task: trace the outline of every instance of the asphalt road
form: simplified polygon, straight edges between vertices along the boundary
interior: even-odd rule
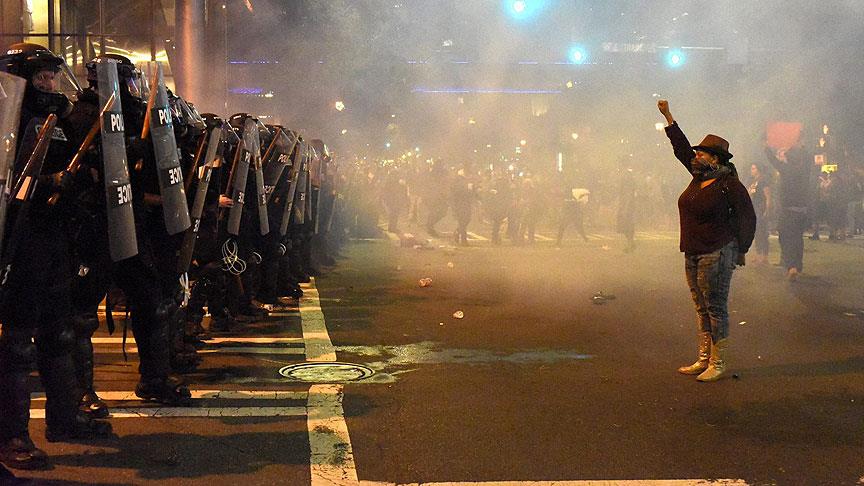
[[[33,419],[33,437],[53,456],[53,471],[18,474],[42,481],[85,484],[352,484],[357,480],[382,483],[517,482],[618,481],[622,484],[680,484],[672,480],[739,480],[738,484],[864,485],[864,249],[859,245],[806,241],[805,272],[796,283],[786,282],[779,266],[748,266],[735,272],[731,297],[731,367],[736,376],[705,385],[674,371],[696,358],[695,322],[675,233],[641,233],[634,253],[623,252],[624,243],[611,234],[592,236],[589,242],[570,241],[560,250],[544,239],[535,245],[492,247],[488,241],[474,240],[471,246],[455,248],[443,238],[415,248],[390,239],[354,242],[344,249],[338,265],[316,280],[321,299],[223,337],[230,343],[212,344],[201,371],[187,377],[196,390],[286,391],[280,398],[239,399],[210,394],[195,401],[197,409],[246,410],[218,417],[141,417],[141,403],[118,401],[112,404],[137,410],[137,418],[113,418],[117,437],[90,444],[47,444],[42,438],[42,421]],[[311,359],[310,348],[331,345],[337,361],[364,364],[377,372],[370,378],[334,388],[342,407],[326,408],[327,427],[314,421],[316,385],[291,382],[276,373],[281,366]],[[134,357],[127,364],[112,344],[97,356],[99,390],[133,390],[136,377]],[[337,459],[316,460],[322,431],[336,437]],[[328,339],[304,327],[319,306],[323,311]],[[281,338],[291,342],[250,344],[229,341],[241,337]],[[265,352],[228,351],[227,346],[261,347]],[[612,297],[599,303],[592,298],[598,291]],[[433,280],[427,288],[417,282],[426,276]],[[771,260],[778,258],[774,239]]]

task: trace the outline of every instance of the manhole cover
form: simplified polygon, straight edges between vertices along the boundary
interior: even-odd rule
[[[363,365],[349,363],[329,362],[307,362],[298,364],[286,366],[279,370],[280,375],[294,380],[307,382],[320,383],[336,383],[357,381],[365,379],[374,374],[372,369]]]

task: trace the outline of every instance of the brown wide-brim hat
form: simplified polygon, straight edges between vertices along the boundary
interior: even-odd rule
[[[710,153],[721,158],[730,159],[734,156],[728,151],[729,146],[729,142],[718,136],[708,133],[699,145],[691,147],[694,150],[699,150]]]

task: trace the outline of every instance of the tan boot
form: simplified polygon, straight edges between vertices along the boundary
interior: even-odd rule
[[[728,339],[721,339],[716,343],[712,344],[711,349],[711,354],[708,368],[696,378],[702,382],[711,382],[719,380],[725,372],[727,367],[727,353]]]
[[[697,361],[691,365],[679,367],[677,372],[688,375],[696,375],[701,373],[707,369],[709,365],[711,342],[711,336],[710,332],[700,332],[699,337],[699,352]]]

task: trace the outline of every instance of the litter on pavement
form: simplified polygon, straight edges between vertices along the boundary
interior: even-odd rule
[[[599,291],[592,296],[592,302],[596,305],[601,305],[605,304],[608,300],[613,300],[617,297],[611,294],[606,294],[602,291]]]

